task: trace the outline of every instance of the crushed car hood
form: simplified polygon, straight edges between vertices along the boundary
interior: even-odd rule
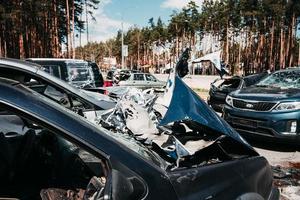
[[[193,91],[176,75],[175,80],[173,93],[170,104],[166,113],[162,120],[161,120],[159,125],[163,126],[173,122],[180,121],[184,121],[188,120],[193,121],[208,127],[218,132],[228,136],[234,139],[243,144],[251,149],[253,149],[248,143],[219,116]]]
[[[183,167],[200,166],[223,162],[229,160],[240,159],[245,157],[258,155],[256,151],[234,130],[220,117],[194,92],[180,79],[185,76],[187,72],[185,69],[188,53],[186,50],[181,58],[176,67],[176,72],[169,75],[169,78],[163,95],[155,93],[153,89],[143,90],[131,88],[122,95],[118,101],[114,109],[105,112],[97,118],[97,122],[106,129],[118,134],[125,134],[133,138],[149,148],[160,156],[167,164],[163,165],[170,170]]]

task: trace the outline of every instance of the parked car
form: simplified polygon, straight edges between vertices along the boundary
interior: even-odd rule
[[[104,83],[104,87],[108,87],[113,86],[113,77],[115,70],[109,70],[107,73],[106,79],[105,79]]]
[[[147,73],[131,73],[125,78],[120,80],[118,84],[121,86],[127,86],[145,89],[150,88],[163,88],[166,84],[165,82],[161,81],[159,81],[156,77],[151,74]]]
[[[70,59],[48,58],[28,58],[30,59],[26,59],[26,61],[33,62],[43,66],[44,71],[48,72],[48,73],[61,79],[76,87],[81,88],[86,88],[95,87],[95,78],[99,78],[99,70],[98,70],[95,75],[98,77],[95,77],[93,72],[94,71],[96,71],[95,68],[94,64],[90,63],[91,64],[90,66],[88,62],[82,60]]]
[[[249,87],[243,88],[229,94],[226,98],[226,104],[224,108],[224,118],[233,128],[246,137],[253,138],[260,138],[272,140],[293,142],[299,144],[300,138],[300,130],[299,125],[300,121],[300,71],[299,67],[294,69],[289,69],[277,71],[263,79],[256,84]]]
[[[218,127],[217,131],[193,122],[188,123],[192,129],[198,129],[197,134],[202,141],[206,134],[218,138],[213,143],[190,156],[183,156],[186,152],[180,151],[182,144],[175,141],[173,147],[179,151],[164,150],[153,144],[145,145],[141,140],[137,140],[130,134],[109,131],[97,125],[90,123],[81,117],[28,88],[16,81],[1,78],[0,83],[0,177],[0,198],[37,199],[47,200],[51,199],[112,199],[116,200],[141,199],[279,199],[279,193],[272,183],[272,172],[266,159],[260,156],[224,122],[214,113],[209,110],[205,103],[200,101],[202,117],[209,116],[206,120],[210,127]],[[194,93],[188,90],[184,90],[186,86],[176,78],[178,82],[177,87],[182,89],[189,99],[193,96],[193,100],[198,101]],[[197,121],[199,112],[195,111],[191,117]],[[173,98],[182,98],[179,94]],[[170,106],[172,111],[175,106]],[[176,160],[177,155],[180,159]]]
[[[101,94],[97,94],[91,95],[91,93],[87,91],[79,89],[71,85],[59,78],[48,73],[43,70],[43,67],[37,64],[29,62],[12,59],[0,59],[0,77],[8,78],[14,80],[16,80],[45,96],[50,99],[63,104],[70,109],[83,111],[87,112],[92,109],[99,110],[104,110],[109,109],[114,107],[116,103],[114,100],[106,98],[108,97]]]
[[[88,61],[89,66],[92,68],[93,75],[95,84],[95,87],[103,87],[104,85],[104,80],[100,69],[98,65],[94,62]]]
[[[212,83],[209,91],[209,95],[207,101],[210,106],[216,111],[218,112],[222,112],[225,102],[226,96],[230,93],[236,90],[238,90],[245,87],[248,87],[258,82],[266,76],[269,74],[265,72],[266,73],[261,73],[252,75],[244,76],[246,77],[237,76],[226,78],[221,79],[217,79]]]

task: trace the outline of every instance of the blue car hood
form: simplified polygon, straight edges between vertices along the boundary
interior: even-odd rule
[[[296,88],[289,88],[269,87],[259,87],[255,85],[249,87],[243,88],[232,93],[231,92],[231,96],[238,98],[241,98],[247,100],[275,101],[286,100],[286,99],[290,100],[293,98],[299,99],[300,97],[300,89]]]
[[[160,122],[159,126],[163,126],[173,122],[186,120],[193,121],[200,124],[210,128],[220,133],[230,137],[246,146],[252,150],[255,151],[237,132],[233,129],[206,104],[199,96],[186,85],[177,74],[174,79],[174,87],[173,92],[169,106],[167,111],[163,118]]]

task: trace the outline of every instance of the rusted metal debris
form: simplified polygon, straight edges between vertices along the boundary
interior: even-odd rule
[[[294,163],[290,162],[287,166],[272,166],[272,168],[274,176],[274,184],[279,187],[294,186],[300,186],[300,163]]]

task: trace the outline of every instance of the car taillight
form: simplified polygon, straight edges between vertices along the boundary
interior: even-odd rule
[[[103,87],[109,87],[113,85],[112,82],[113,81],[104,81],[104,83]]]

